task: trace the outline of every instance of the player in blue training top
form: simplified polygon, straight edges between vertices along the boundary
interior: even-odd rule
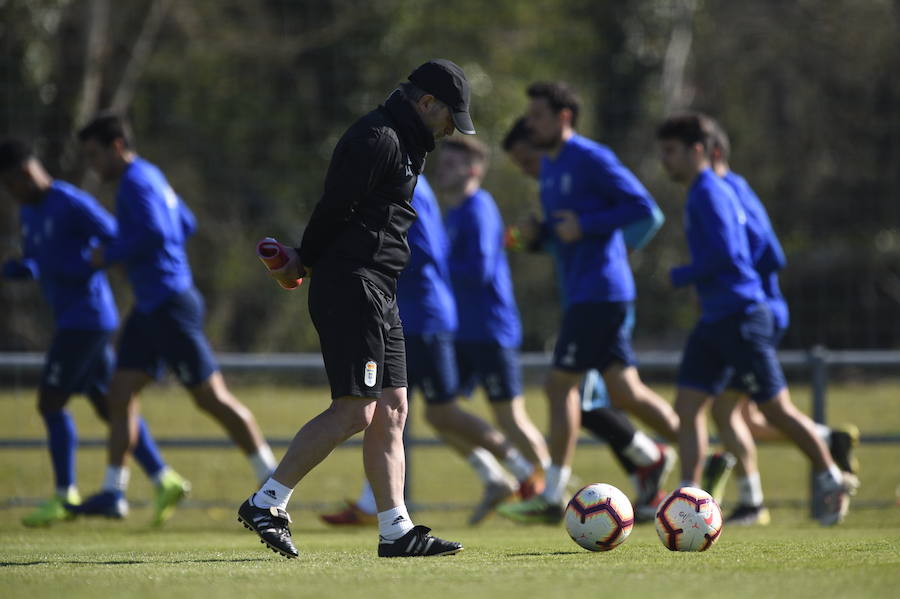
[[[609,395],[602,378],[596,369],[590,369],[581,383],[581,426],[608,444],[635,487],[636,497],[633,502],[637,521],[647,521],[655,517],[655,508],[665,494],[661,487],[674,465],[676,454],[670,446],[657,442],[635,427],[624,412],[610,405]],[[541,153],[531,142],[525,118],[518,119],[503,140],[503,149],[526,176],[538,180],[540,171]],[[624,241],[629,252],[640,250],[651,240],[664,222],[664,216],[656,205],[652,215],[623,228]],[[541,245],[527,248],[531,251],[546,250],[556,258],[552,243],[545,239]],[[629,335],[634,323],[633,312],[624,327]],[[557,263],[557,273],[561,284],[562,267]]]
[[[712,398],[720,394],[733,376],[741,381],[768,421],[785,433],[810,459],[815,475],[817,501],[823,508],[818,520],[824,525],[834,525],[842,520],[849,506],[849,496],[858,483],[852,474],[841,472],[816,432],[813,421],[793,406],[775,350],[773,315],[766,302],[760,278],[754,266],[747,234],[747,216],[733,190],[711,170],[708,153],[714,126],[704,115],[688,113],[669,117],[657,130],[662,163],[671,178],[689,188],[683,223],[692,262],[671,270],[671,281],[676,288],[694,284],[700,299],[701,317],[687,341],[679,371],[676,409],[681,420],[679,443],[683,486],[696,486],[700,476],[700,456],[704,455],[708,443],[704,410]]]
[[[636,415],[667,439],[675,439],[679,420],[670,405],[642,383],[635,365],[628,323],[636,294],[621,228],[652,216],[654,201],[644,187],[608,148],[574,133],[580,104],[571,89],[564,83],[535,83],[528,88],[527,124],[533,142],[544,154],[540,167],[540,195],[545,219],[539,228],[523,228],[523,240],[529,245],[546,238],[552,245],[562,272],[562,286],[565,303],[563,320],[546,386],[551,415],[550,450],[552,460],[544,493],[530,500],[502,506],[498,512],[520,522],[553,522],[562,519],[562,493],[570,476],[580,419],[577,388],[585,372],[594,368],[602,373],[612,404]]]
[[[411,203],[418,216],[407,233],[411,259],[398,281],[397,300],[404,333],[407,359],[407,377],[410,388],[420,388],[426,404],[426,418],[444,441],[469,462],[484,484],[484,495],[470,518],[470,524],[477,524],[487,516],[496,505],[513,494],[518,488],[533,485],[533,466],[506,439],[485,421],[463,410],[458,404],[459,382],[454,340],[458,325],[457,308],[451,288],[448,261],[450,246],[435,196],[425,177],[419,176]],[[325,522],[335,525],[374,525],[376,521],[376,508],[371,486],[366,482],[359,498],[340,511],[320,516]],[[505,465],[524,482],[521,486],[512,483],[496,458],[501,458]]]
[[[748,400],[750,390],[742,379],[733,376],[726,389],[713,403],[712,412],[725,448],[733,454],[738,477],[737,484],[739,492],[738,506],[725,521],[731,524],[766,524],[771,520],[768,511],[764,506],[761,482],[757,466],[755,441],[786,440],[781,431],[769,424],[754,402]],[[774,327],[772,345],[777,348],[789,324],[788,305],[779,288],[778,273],[786,264],[784,253],[772,226],[766,209],[745,179],[729,168],[730,141],[727,134],[720,124],[711,119],[713,130],[709,154],[712,169],[732,188],[747,218],[746,228],[751,260],[760,278],[767,303],[773,315]],[[816,431],[827,445],[836,464],[844,471],[855,473],[857,467],[851,450],[858,441],[859,430],[853,425],[832,428],[822,424],[816,424]],[[717,485],[704,479],[704,486],[719,500],[724,490],[724,478],[720,478]]]
[[[110,417],[109,462],[102,490],[72,510],[80,514],[116,516],[121,512],[128,479],[126,454],[134,442],[134,421],[138,412],[138,394],[143,387],[160,374],[164,363],[170,368],[193,397],[197,406],[208,413],[224,427],[231,438],[248,457],[258,480],[264,481],[275,466],[274,458],[251,412],[228,391],[202,329],[204,312],[203,300],[194,286],[185,246],[196,225],[193,214],[172,189],[159,169],[138,156],[133,148],[127,123],[116,114],[102,113],[95,118],[78,133],[89,165],[105,181],[119,181],[116,198],[117,237],[93,249],[90,260],[96,269],[123,262],[135,297],[135,305],[128,317],[119,338],[118,359],[110,386]]]
[[[0,180],[5,188],[21,205],[20,217],[24,250],[22,259],[5,261],[2,272],[5,279],[39,280],[44,295],[53,309],[56,329],[45,363],[38,391],[38,409],[45,423],[57,493],[22,520],[26,526],[45,526],[72,516],[63,506],[81,504],[76,482],[75,456],[78,440],[75,422],[65,407],[72,394],[84,393],[101,419],[108,420],[107,391],[114,360],[109,341],[119,318],[106,275],[89,266],[89,252],[94,245],[110,241],[116,234],[116,222],[90,195],[64,182],[53,180],[27,144],[17,140],[8,140],[0,144]],[[134,456],[156,486],[154,522],[161,523],[162,516],[187,488],[187,482],[165,464],[143,419],[138,419]]]
[[[459,325],[456,335],[456,352],[463,392],[468,396],[478,384],[485,389],[495,421],[500,429],[530,462],[530,472],[522,468],[512,470],[521,483],[520,496],[528,497],[543,490],[543,481],[534,482],[533,473],[546,468],[550,461],[546,441],[527,413],[522,388],[518,351],[521,344],[521,324],[504,246],[504,228],[501,216],[491,195],[481,187],[488,163],[487,149],[477,139],[461,138],[444,141],[438,158],[436,176],[442,202],[446,208],[444,220],[450,242],[449,269],[459,317]]]

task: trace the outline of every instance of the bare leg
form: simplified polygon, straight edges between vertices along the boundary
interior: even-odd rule
[[[742,406],[748,401],[745,397],[737,393],[727,391],[713,401],[712,414],[718,428],[723,445],[736,459],[735,470],[741,478],[758,472],[756,444],[742,413]]]
[[[222,426],[237,446],[246,454],[252,454],[265,444],[265,440],[251,411],[230,393],[220,372],[216,371],[205,381],[189,389],[197,407],[206,412]]]
[[[378,511],[383,512],[404,504],[405,456],[402,436],[407,416],[407,388],[387,388],[382,391],[382,396],[375,404],[374,414],[364,436],[363,451],[365,471],[373,490]]]
[[[116,370],[111,378],[108,398],[109,422],[108,462],[110,466],[119,467],[125,466],[127,456],[131,453],[137,441],[138,431],[139,402],[138,397],[139,392],[152,378],[142,371],[132,370]]]
[[[304,476],[323,460],[343,441],[366,428],[372,420],[376,409],[376,400],[372,399],[347,396],[333,400],[328,408],[308,422],[299,430],[272,476],[275,481],[293,489]]]
[[[453,437],[472,446],[482,446],[499,459],[505,459],[513,447],[508,440],[496,429],[479,417],[463,410],[454,399],[452,402],[426,405],[426,418],[441,436]]]
[[[518,396],[509,401],[491,402],[491,406],[498,426],[512,443],[524,456],[528,460],[538,468],[542,467],[550,460],[546,440],[531,420],[526,410],[524,397]]]
[[[706,453],[708,442],[708,434],[706,424],[705,409],[710,397],[704,392],[699,390],[680,387],[677,392],[675,408],[680,420],[680,425],[678,434],[681,469],[681,477],[683,481],[692,481],[696,484],[700,481],[702,468],[702,458]]]
[[[811,461],[814,471],[820,472],[831,467],[834,463],[828,449],[816,432],[813,421],[803,413],[798,410],[791,401],[787,387],[770,400],[759,404],[760,409],[770,423],[782,431]]]
[[[613,363],[602,374],[609,393],[611,402],[614,407],[630,412],[666,439],[673,441],[678,437],[679,417],[671,405],[654,392],[641,381],[637,369],[632,366],[625,366],[620,363]]]
[[[776,427],[772,426],[760,410],[755,402],[750,401],[746,401],[741,404],[741,413],[753,437],[757,441],[786,441],[787,437]]]
[[[559,466],[571,466],[574,456],[575,448],[581,420],[580,397],[578,389],[578,385],[584,373],[574,373],[556,369],[551,369],[545,388],[549,403],[550,417],[550,428],[549,451],[552,463]]]

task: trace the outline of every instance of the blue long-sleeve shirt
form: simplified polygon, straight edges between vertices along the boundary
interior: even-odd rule
[[[118,315],[115,302],[105,273],[92,269],[89,261],[91,248],[115,238],[116,224],[112,216],[89,194],[65,182],[55,180],[39,203],[22,206],[20,213],[23,250],[23,260],[6,263],[3,274],[12,278],[39,279],[43,294],[52,307],[57,328],[61,329],[110,331],[117,327]]]
[[[108,263],[124,262],[136,299],[136,308],[142,312],[149,312],[170,297],[189,288],[193,282],[185,247],[186,240],[196,230],[196,220],[191,211],[173,190],[160,170],[145,160],[137,158],[126,169],[121,179],[116,198],[116,213],[119,229],[118,237],[106,248],[105,258]]]
[[[476,342],[494,342],[503,347],[518,347],[521,343],[521,323],[515,300],[511,275],[504,248],[504,224],[492,196],[486,190],[478,190],[459,205],[447,211],[445,221],[450,242],[450,274],[459,317],[458,340]]]
[[[543,157],[540,172],[540,195],[545,217],[544,234],[558,253],[565,296],[568,305],[585,302],[630,301],[635,298],[635,288],[621,229],[639,221],[653,218],[655,203],[645,188],[609,148],[575,134],[565,144],[555,159]],[[572,243],[563,243],[554,233],[554,211],[571,210],[577,214],[583,237]]]
[[[418,216],[406,235],[410,248],[410,261],[399,277],[397,289],[398,307],[405,333],[409,335],[421,335],[445,332],[454,332],[457,328],[457,311],[450,285],[450,278],[448,262],[449,243],[436,198],[424,175],[420,175],[413,194],[412,206]]]
[[[747,238],[746,224],[747,218],[738,199],[730,187],[710,170],[706,169],[697,176],[689,188],[684,220],[684,226],[691,257],[690,265],[673,268],[670,274],[673,285],[679,287],[694,284],[700,297],[703,321],[713,322],[746,309],[751,305],[765,300],[759,277],[754,268]]]
[[[760,277],[763,290],[771,310],[777,327],[782,330],[788,329],[789,321],[789,311],[787,303],[780,290],[777,272],[786,266],[786,259],[781,245],[774,231],[765,207],[745,179],[730,170],[723,178],[735,192],[747,217],[747,236],[754,267]]]

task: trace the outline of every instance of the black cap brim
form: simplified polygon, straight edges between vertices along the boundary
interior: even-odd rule
[[[451,112],[452,117],[455,127],[461,134],[472,135],[476,134],[473,122],[468,112],[462,111],[458,112]]]

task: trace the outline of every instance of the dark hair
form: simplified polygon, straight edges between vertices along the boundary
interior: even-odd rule
[[[715,127],[714,122],[711,118],[703,114],[694,112],[687,112],[670,116],[658,127],[656,136],[658,140],[675,139],[688,146],[700,143],[707,153],[712,147],[712,141]]]
[[[8,139],[0,143],[0,172],[4,172],[10,170],[20,167],[30,159],[35,156],[31,147],[24,142],[18,139]]]
[[[526,119],[524,116],[517,119],[502,141],[502,147],[504,151],[509,152],[515,144],[522,142],[531,143],[530,136],[530,131],[527,125]]]
[[[78,139],[83,142],[93,139],[106,146],[110,145],[117,139],[123,139],[126,148],[130,148],[132,144],[132,137],[128,121],[122,116],[114,112],[104,111],[96,115],[89,123],[79,130],[78,135]]]
[[[459,151],[465,154],[471,162],[482,164],[487,164],[489,153],[487,147],[482,143],[476,139],[466,136],[454,137],[448,138],[440,145],[444,149],[449,149]]]
[[[717,149],[720,151],[722,160],[727,161],[730,155],[730,142],[728,134],[719,122],[710,118],[713,125],[713,130],[711,138],[711,145],[709,150]]]
[[[529,98],[542,98],[546,99],[551,108],[555,113],[559,113],[563,109],[568,108],[572,114],[572,119],[571,124],[573,128],[576,125],[579,112],[580,102],[573,89],[566,82],[537,82],[532,84],[527,88],[526,93]]]

